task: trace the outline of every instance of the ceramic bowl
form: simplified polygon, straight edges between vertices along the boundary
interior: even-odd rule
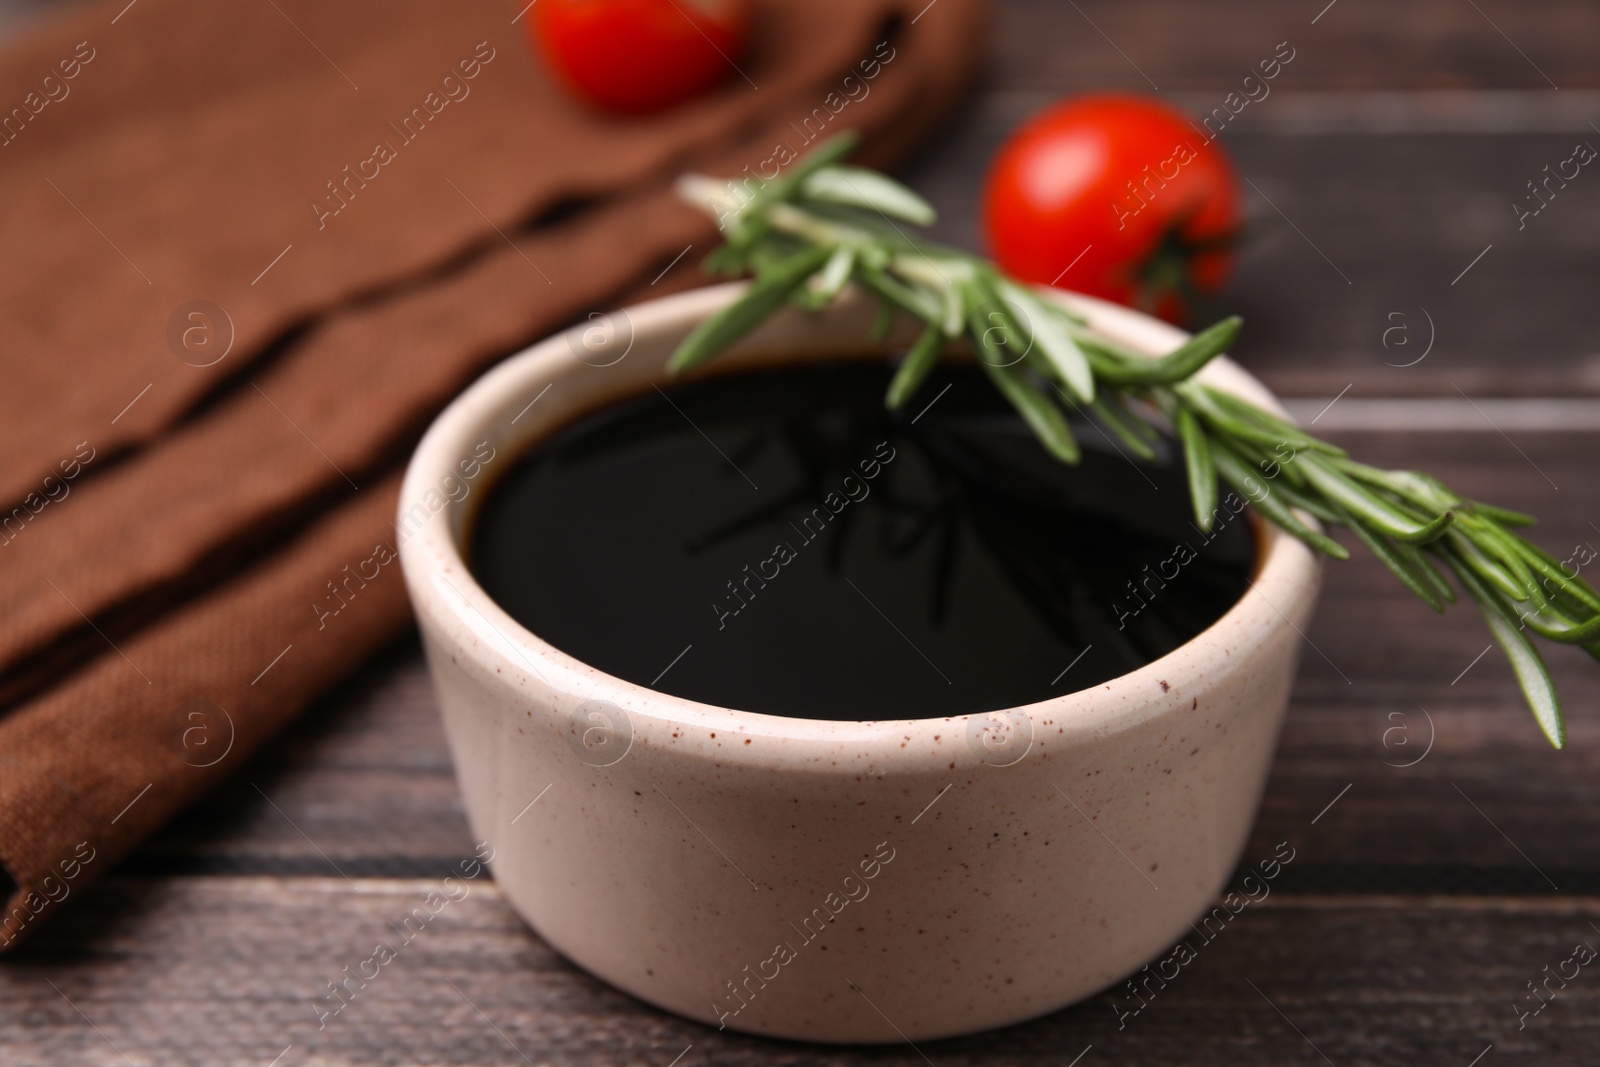
[[[786,718],[694,703],[612,677],[551,647],[496,605],[474,581],[462,549],[476,505],[523,451],[580,416],[664,382],[664,363],[679,339],[740,292],[731,284],[671,297],[594,319],[503,362],[456,399],[425,434],[405,477],[398,522],[403,563],[473,833],[492,847],[494,880],[538,935],[582,968],[642,1000],[711,1025],[771,1036],[831,1042],[894,1042],[968,1033],[1048,1013],[1116,983],[1173,943],[1214,900],[1238,862],[1264,786],[1321,571],[1298,541],[1257,523],[1258,558],[1248,593],[1213,625],[1170,654],[1105,684],[1008,711],[955,717],[855,722]],[[865,353],[875,306],[850,297],[820,314],[783,313],[711,366],[728,369]],[[1168,325],[1102,302],[1062,297],[1101,329],[1137,351],[1166,352],[1185,338]],[[1275,408],[1261,384],[1223,357],[1203,372],[1209,382]],[[908,343],[910,323],[886,344]]]

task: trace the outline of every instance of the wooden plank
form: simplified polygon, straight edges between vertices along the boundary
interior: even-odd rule
[[[1133,995],[1123,986],[1032,1023],[964,1039],[871,1049],[845,1049],[758,1040],[717,1031],[658,1012],[601,984],[561,959],[522,924],[489,881],[475,881],[465,897],[443,907],[337,1014],[329,1016],[328,983],[396,937],[391,927],[440,885],[437,881],[368,880],[353,888],[339,879],[115,879],[96,888],[0,969],[0,1060],[9,1064],[247,1064],[251,1067],[404,1063],[628,1065],[715,1064],[1067,1064],[1089,1047],[1083,1067],[1097,1063],[1320,1064],[1435,1063],[1464,1067],[1493,1042],[1495,1063],[1587,1064],[1600,1038],[1600,977],[1587,967],[1519,1032],[1512,1003],[1547,966],[1555,969],[1581,940],[1600,947],[1600,900],[1417,900],[1266,897],[1220,927],[1188,939],[1195,959]],[[907,988],[880,990],[874,999],[889,1015],[910,992]]]
[[[278,737],[208,801],[164,829],[129,861],[133,870],[162,872],[328,874],[341,871],[353,878],[430,873],[449,862],[449,857],[472,852],[464,812],[421,651],[413,638],[385,652]]]
[[[813,1048],[724,1035],[650,1010],[569,966],[523,926],[490,882],[476,883],[322,1030],[315,1000],[472,848],[428,684],[414,643],[392,650],[279,739],[204,806],[167,829],[123,868],[152,877],[117,876],[88,890],[0,970],[0,1062],[113,1064],[670,1063],[1007,1063],[1265,1063],[1586,1063],[1600,1040],[1600,988],[1590,967],[1520,1031],[1511,1002],[1581,939],[1600,946],[1600,895],[1600,853],[1600,739],[1594,666],[1572,654],[1553,661],[1571,709],[1571,750],[1552,754],[1531,724],[1495,651],[1451,684],[1479,646],[1480,626],[1463,611],[1438,619],[1408,599],[1378,566],[1360,559],[1331,572],[1275,767],[1246,860],[1288,838],[1300,851],[1271,899],[1247,912],[1135,1015],[1127,993],[1109,993],[1038,1022],[970,1039],[872,1051]],[[977,248],[976,199],[983,165],[1006,132],[1056,93],[1108,86],[1161,91],[1203,113],[1286,38],[1298,51],[1268,100],[1245,111],[1225,136],[1249,179],[1257,229],[1229,298],[1251,321],[1239,356],[1285,394],[1371,396],[1600,396],[1600,361],[1589,338],[1596,193],[1581,181],[1517,233],[1508,202],[1593,116],[1600,9],[1584,0],[1558,0],[1525,10],[1497,1],[1420,0],[1402,8],[1353,0],[1234,0],[1224,3],[1010,0],[999,8],[990,81],[912,175],[943,211],[940,237]],[[1513,431],[1514,446],[1495,433],[1337,434],[1370,454],[1433,468],[1472,492],[1546,514],[1548,548],[1591,535],[1594,435]],[[1398,311],[1411,333],[1424,306],[1437,322],[1438,348],[1420,365],[1398,368],[1419,350],[1382,345]],[[43,9],[38,0],[0,0],[0,26]],[[1496,247],[1455,286],[1448,283],[1489,243]],[[1492,884],[1516,895],[1492,900],[1465,894]],[[1384,897],[1394,889],[1455,897]],[[1307,895],[1334,886],[1360,895]]]
[[[1240,169],[1251,222],[1237,271],[1218,307],[1244,315],[1247,325],[1234,355],[1285,394],[1334,393],[1351,384],[1357,395],[1453,395],[1453,383],[1480,395],[1600,395],[1600,356],[1593,341],[1592,263],[1600,249],[1600,178],[1574,181],[1520,229],[1511,205],[1529,195],[1525,184],[1566,159],[1579,139],[1600,145],[1600,136],[1562,110],[1553,126],[1575,125],[1586,132],[1443,132],[1394,135],[1359,107],[1345,116],[1373,124],[1372,132],[1287,134],[1293,124],[1253,119],[1248,109],[1224,140]],[[938,239],[966,248],[983,248],[978,195],[988,163],[1006,135],[1029,114],[1012,97],[983,97],[907,177],[939,210]],[[1260,115],[1293,111],[1292,97],[1264,100]],[[1082,250],[1076,245],[1061,250],[1063,268]],[[1326,125],[1330,103],[1305,121]],[[1463,93],[1460,105],[1470,114],[1476,97]]]
[[[1290,714],[1252,848],[1258,853],[1287,838],[1303,849],[1306,861],[1286,885],[1459,892],[1485,889],[1545,893],[1542,869],[1564,889],[1589,888],[1600,875],[1600,722],[1592,712],[1600,693],[1600,669],[1576,650],[1558,649],[1549,657],[1569,709],[1570,746],[1563,754],[1550,751],[1525,708],[1499,651],[1472,660],[1490,643],[1476,614],[1461,608],[1437,617],[1405,592],[1382,567],[1358,553],[1351,562],[1329,565],[1320,609],[1308,635]],[[131,869],[144,872],[333,874],[329,860],[352,877],[430,873],[471,846],[421,655],[410,644],[393,650],[279,739],[214,798],[163,832],[131,861]],[[1597,435],[1515,432],[1509,441],[1487,428],[1481,433],[1338,433],[1333,439],[1374,462],[1428,468],[1463,491],[1544,516],[1536,539],[1563,557],[1581,540],[1600,547],[1600,514],[1591,487]],[[1316,825],[1315,839],[1304,836],[1312,818],[1348,784],[1352,788]],[[1406,768],[1426,747],[1430,718],[1435,743],[1424,760]],[[254,790],[257,785],[279,806],[275,810]]]
[[[1409,89],[1471,85],[1509,89],[1550,87],[1541,71],[1564,90],[1600,85],[1591,45],[1600,33],[1600,12],[1584,0],[1554,0],[1525,9],[1501,0],[1469,6],[1448,0],[1419,0],[1399,7],[1359,0],[1214,0],[1203,5],[1179,0],[1145,0],[1136,6],[1109,0],[1010,0],[995,5],[990,86],[997,89],[1068,90],[1111,86],[1148,91],[1152,84],[1137,72],[1141,69],[1164,91],[1233,87],[1284,39],[1297,49],[1290,68],[1299,90]],[[84,0],[0,0],[0,28],[13,32],[50,11],[80,4]]]
[[[84,0],[3,0],[0,4],[0,33],[8,35],[26,31],[28,27],[53,11],[84,2]]]
[[[1399,397],[1369,398],[1337,395],[1286,400],[1285,405],[1293,417],[1304,425],[1318,419],[1317,431],[1324,434],[1357,431],[1382,433],[1399,428],[1414,432],[1473,434],[1496,430],[1507,435],[1600,432],[1600,399],[1585,397],[1510,398],[1476,397],[1463,388],[1457,395],[1431,398]]]
[[[1594,885],[1600,859],[1596,833],[1583,825],[1600,800],[1600,720],[1593,713],[1600,690],[1600,668],[1578,649],[1549,648],[1547,658],[1565,700],[1570,733],[1567,751],[1556,753],[1543,741],[1522,704],[1504,656],[1491,646],[1474,611],[1458,608],[1438,617],[1406,593],[1378,564],[1360,555],[1349,563],[1329,565],[1322,606],[1309,630],[1293,705],[1252,847],[1290,837],[1348,784],[1351,791],[1318,823],[1318,844],[1307,844],[1307,864],[1440,867],[1433,888],[1448,891],[1451,882],[1471,885],[1471,870],[1499,866],[1531,892],[1549,891],[1546,875],[1564,890]],[[1600,441],[1596,434],[1329,434],[1356,453],[1430,470],[1464,492],[1544,517],[1533,538],[1565,560],[1578,543],[1600,547],[1600,508],[1590,467]]]
[[[1237,0],[1199,4],[1178,0],[1145,0],[1137,4],[1090,0],[1065,5],[1057,0],[1013,0],[997,8],[995,82],[998,87],[1060,90],[1108,87],[1147,91],[1154,85],[1165,91],[1198,87],[1233,88],[1285,39],[1297,50],[1290,70],[1298,89],[1422,88],[1473,85],[1506,88],[1576,88],[1600,84],[1591,43],[1600,37],[1600,11],[1583,0],[1561,0],[1524,8],[1498,0],[1463,5],[1449,0],[1425,0],[1399,5],[1346,0]]]

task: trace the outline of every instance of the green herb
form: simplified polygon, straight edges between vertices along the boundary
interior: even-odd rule
[[[912,239],[902,226],[931,224],[934,209],[912,191],[877,173],[839,164],[855,143],[847,132],[819,145],[784,177],[751,194],[734,183],[686,175],[679,193],[715,217],[728,242],[707,261],[718,272],[756,275],[743,297],[700,325],[675,352],[668,369],[677,374],[710,360],[788,302],[819,309],[852,280],[881,301],[880,332],[898,309],[925,324],[890,386],[885,403],[899,409],[915,395],[948,345],[963,338],[989,377],[1052,455],[1069,464],[1080,458],[1066,413],[1091,415],[1145,459],[1160,427],[1171,427],[1181,443],[1197,524],[1209,531],[1217,513],[1218,479],[1248,499],[1264,517],[1316,550],[1342,561],[1349,551],[1315,528],[1314,520],[1348,529],[1427,606],[1441,612],[1458,597],[1443,575],[1453,575],[1505,652],[1541,729],[1557,749],[1564,745],[1564,728],[1555,687],[1529,635],[1581,647],[1600,660],[1600,594],[1514,530],[1533,518],[1462,497],[1425,473],[1371,468],[1257,406],[1194,379],[1196,372],[1235,341],[1242,322],[1235,316],[1212,325],[1161,358],[1144,357],[1095,332],[1082,318],[1009,278],[979,257]]]

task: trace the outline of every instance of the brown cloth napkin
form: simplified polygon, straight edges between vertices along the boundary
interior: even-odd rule
[[[750,50],[719,90],[661,116],[624,120],[591,111],[556,87],[525,46],[520,0],[468,5],[414,1],[222,5],[190,0],[118,0],[84,8],[0,53],[0,119],[0,248],[0,701],[0,951],[18,942],[54,908],[229,773],[311,700],[411,623],[393,547],[400,464],[429,417],[493,361],[587,312],[689,285],[714,231],[669,195],[671,178],[688,168],[733,176],[846,127],[863,133],[863,161],[888,166],[940,120],[975,68],[982,0],[764,0]]]

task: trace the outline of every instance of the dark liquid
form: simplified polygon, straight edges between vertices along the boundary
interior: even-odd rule
[[[882,402],[893,368],[877,362],[818,363],[707,378],[607,408],[562,430],[519,461],[492,491],[472,533],[472,566],[485,591],[530,631],[579,660],[631,682],[712,705],[799,717],[856,720],[938,717],[1025,705],[1101,683],[1164,655],[1214,622],[1243,594],[1254,554],[1246,518],[1228,513],[1210,540],[1193,528],[1185,477],[1169,441],[1158,442],[1165,462],[1132,466],[1093,425],[1074,424],[1085,456],[1073,469],[1050,459],[977,368],[941,368],[901,414],[890,415]]]

